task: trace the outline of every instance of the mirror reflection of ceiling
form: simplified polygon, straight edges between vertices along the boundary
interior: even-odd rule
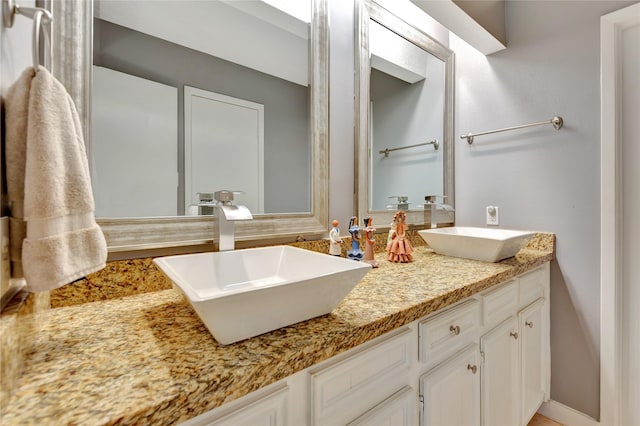
[[[374,21],[370,21],[369,34],[371,68],[379,70],[406,82],[412,84],[417,82],[426,78],[427,70],[427,61],[428,53]]]
[[[146,217],[212,213],[210,208],[189,208],[216,190],[225,189],[246,191],[236,197],[237,203],[255,205],[252,200],[261,200],[253,214],[305,213],[311,210],[311,179],[309,59],[309,40],[310,2],[295,0],[212,1],[194,0],[133,0],[127,1],[97,0],[94,10],[94,68],[92,105],[92,173],[97,217]],[[187,97],[186,86],[203,90],[215,97],[231,97],[237,105],[245,101],[264,106],[264,120],[259,121],[263,153],[243,155],[236,149],[209,149],[206,137],[191,141],[191,135],[202,135],[203,125],[211,132],[220,120],[207,119],[202,111],[220,111],[213,103],[202,105],[203,97]],[[256,182],[245,187],[236,184],[247,180],[242,167],[259,171]],[[214,135],[218,146],[234,128],[229,124]],[[262,164],[242,162],[244,158],[259,158]],[[208,152],[209,159],[190,157]],[[175,126],[171,126],[171,111],[175,111]],[[224,183],[213,176],[225,176]],[[255,194],[255,188],[262,188],[263,193]],[[230,142],[239,135],[228,135]],[[216,171],[209,178],[206,170]],[[193,182],[205,182],[199,187]]]
[[[140,0],[126,1],[98,0],[95,4],[94,16],[99,19],[132,29],[165,40],[305,86],[308,86],[308,48],[310,12],[309,2],[294,2],[283,0],[253,1],[155,0]]]

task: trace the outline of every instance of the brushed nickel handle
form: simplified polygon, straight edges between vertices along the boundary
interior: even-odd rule
[[[516,332],[510,332],[510,336],[514,338],[516,341],[518,338],[518,333]]]
[[[533,322],[526,321],[525,324],[527,327],[532,328],[533,328]]]
[[[451,325],[449,331],[455,335],[459,335],[460,333],[460,328],[459,326],[455,326]]]
[[[471,371],[474,374],[476,374],[477,370],[477,366],[475,365],[468,364],[467,369]]]

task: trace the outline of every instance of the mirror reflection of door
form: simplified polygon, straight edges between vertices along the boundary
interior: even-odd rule
[[[185,211],[190,211],[189,207],[199,204],[199,193],[212,193],[218,190],[243,191],[235,197],[237,203],[247,206],[253,214],[264,212],[264,105],[196,88],[185,86],[184,90],[185,108]]]
[[[92,125],[92,179],[97,217],[132,217],[175,216],[177,209],[178,169],[177,165],[178,157],[176,148],[178,99],[176,88],[102,67],[93,66]]]
[[[421,144],[434,140],[443,141],[444,131],[445,63],[431,54],[371,19],[369,25],[370,49],[370,157],[371,183],[369,197],[371,210],[383,210],[393,203],[392,196],[408,196],[409,209],[416,209],[423,203],[425,195],[444,193],[444,157],[442,148],[436,150],[433,144],[409,148],[407,146]],[[379,152],[388,149],[407,148],[391,152],[387,156]]]

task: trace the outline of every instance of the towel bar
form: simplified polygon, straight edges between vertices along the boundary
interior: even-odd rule
[[[394,148],[388,148],[379,151],[380,154],[384,154],[386,158],[387,157],[388,157],[390,152],[395,151],[407,149],[417,147],[428,145],[433,145],[436,152],[439,148],[439,143],[437,139],[433,140],[428,142],[417,144],[406,146]]]
[[[460,136],[460,139],[466,139],[469,145],[473,144],[475,136],[485,135],[490,134],[507,131],[530,127],[535,126],[548,124],[552,124],[555,129],[558,130],[563,127],[563,118],[559,116],[555,116],[549,120],[548,120],[527,124],[505,128],[489,131],[478,133],[468,133],[470,134]]]

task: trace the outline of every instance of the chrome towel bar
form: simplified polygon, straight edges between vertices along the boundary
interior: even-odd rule
[[[558,130],[563,127],[563,118],[559,116],[555,116],[548,120],[533,123],[510,127],[489,131],[478,133],[469,133],[469,134],[460,136],[460,139],[466,139],[469,145],[473,144],[474,138],[476,136],[484,135],[507,131],[519,129],[541,125],[552,124],[555,129]]]
[[[32,55],[34,68],[36,72],[39,65],[40,37],[40,30],[43,25],[51,24],[53,18],[51,12],[43,8],[37,7],[21,7],[13,0],[2,0],[2,7],[3,23],[6,28],[12,28],[15,15],[19,14],[32,19],[34,21],[33,32],[33,48]],[[45,42],[50,45],[50,41],[48,32],[44,31]]]
[[[439,141],[436,139],[433,140],[428,142],[400,147],[394,148],[388,148],[379,151],[380,154],[384,154],[386,158],[387,157],[388,157],[390,152],[395,151],[407,149],[422,146],[429,145],[433,145],[436,152],[439,148]]]

